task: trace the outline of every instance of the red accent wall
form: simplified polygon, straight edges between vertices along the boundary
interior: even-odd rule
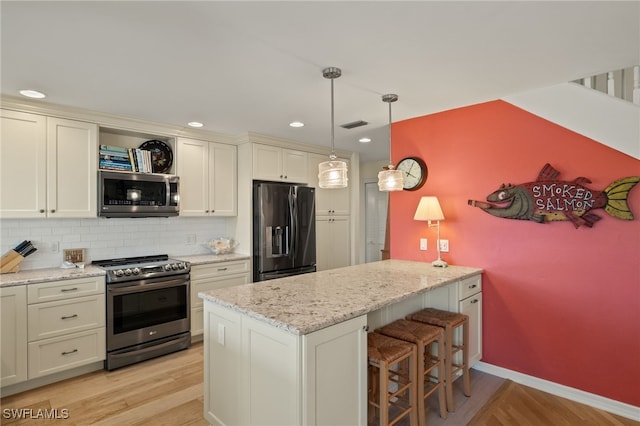
[[[592,210],[603,218],[591,229],[584,227],[577,229],[568,221],[540,224],[530,221],[497,218],[467,204],[468,199],[483,200],[503,183],[519,184],[534,181],[543,165],[548,162],[560,172],[559,180],[571,180],[583,176],[592,180],[591,189],[602,190],[619,178],[640,174],[640,161],[536,116],[503,101],[495,101],[399,122],[393,125],[392,155],[395,162],[407,156],[418,156],[426,161],[429,171],[427,183],[419,191],[391,193],[391,258],[430,262],[436,258],[436,230],[412,219],[421,195],[434,195],[439,198],[445,217],[441,225],[441,238],[450,240],[450,251],[442,256],[448,263],[483,268],[483,325],[484,362],[630,404],[640,406],[640,219],[640,184],[630,192],[629,203],[637,220],[626,221],[610,217],[603,209]],[[428,251],[419,251],[419,237],[428,237]]]

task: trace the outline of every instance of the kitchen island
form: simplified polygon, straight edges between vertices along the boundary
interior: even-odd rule
[[[466,287],[474,290],[474,307],[481,306],[476,296],[481,288],[481,269],[457,266],[436,268],[427,263],[396,260],[376,262],[199,293],[205,304],[205,410],[205,417],[211,424],[238,425],[265,425],[366,424],[366,371],[367,367],[366,332],[428,306],[459,311]],[[477,311],[476,327],[471,327],[472,339],[480,349],[481,311]]]

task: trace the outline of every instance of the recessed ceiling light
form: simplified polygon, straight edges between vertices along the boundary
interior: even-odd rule
[[[193,121],[188,123],[188,126],[196,128],[200,128],[204,126],[204,124],[200,122]]]
[[[367,143],[371,142],[371,138],[365,137],[361,138],[359,140],[360,143]]]
[[[44,98],[47,96],[43,93],[38,91],[27,89],[23,90],[20,90],[20,94],[27,97],[39,99]]]
[[[299,121],[294,121],[288,124],[290,125],[288,126],[296,128],[303,127],[304,125],[305,124]]]

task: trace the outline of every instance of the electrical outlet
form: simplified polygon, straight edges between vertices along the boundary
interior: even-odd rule
[[[449,240],[444,239],[442,239],[439,241],[440,245],[440,252],[449,252]]]
[[[85,249],[64,249],[63,251],[63,255],[64,261],[68,261],[74,263],[83,263],[85,260]]]
[[[50,250],[52,253],[56,253],[59,252],[59,242],[55,241],[57,242],[52,242],[50,245]]]
[[[420,238],[420,250],[425,251],[427,250],[427,239],[425,238]]]

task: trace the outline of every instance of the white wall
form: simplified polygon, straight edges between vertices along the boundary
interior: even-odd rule
[[[21,270],[57,267],[63,262],[63,248],[86,248],[88,261],[111,258],[159,254],[182,255],[210,253],[205,244],[215,237],[229,236],[233,228],[231,219],[221,218],[207,218],[175,217],[171,218],[120,218],[64,219],[1,219],[0,246],[2,254],[24,240],[30,240],[39,249],[21,263]],[[195,243],[188,242],[195,237]],[[57,252],[54,247],[59,247]]]

